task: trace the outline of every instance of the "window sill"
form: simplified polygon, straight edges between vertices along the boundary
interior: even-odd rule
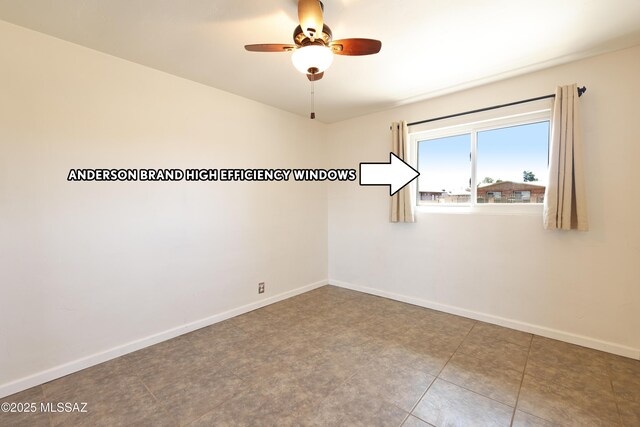
[[[519,215],[542,216],[543,210],[543,204],[528,204],[516,205],[512,204],[498,205],[475,205],[477,206],[463,205],[459,206],[453,205],[416,205],[416,212],[420,213],[435,214],[461,214],[484,215]]]

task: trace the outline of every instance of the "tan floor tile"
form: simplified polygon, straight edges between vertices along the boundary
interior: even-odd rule
[[[227,320],[225,322],[253,336],[262,336],[266,334],[272,334],[279,331],[285,330],[293,325],[284,319],[273,315],[263,309],[258,309],[245,314],[240,315]]]
[[[310,299],[305,299],[297,303],[297,310],[302,313],[305,313],[307,319],[317,319],[326,322],[332,320],[336,316],[338,312],[345,303],[341,302],[329,302],[325,301],[316,303]]]
[[[293,340],[275,350],[272,354],[272,356],[281,356],[286,358],[290,358],[299,362],[305,362],[313,360],[323,353],[323,350],[314,345],[313,340]]]
[[[349,304],[347,309],[341,309],[341,314],[336,316],[331,319],[332,328],[345,328],[350,331],[354,330],[354,325],[365,324],[372,321],[377,316],[369,310],[359,310],[355,309]]]
[[[359,292],[344,288],[331,285],[326,285],[311,291],[302,295],[307,295],[315,299],[319,297],[330,298],[343,301],[351,301],[355,299],[360,299],[369,295]]]
[[[290,298],[266,306],[260,309],[272,315],[292,314],[294,313],[297,315],[303,313],[299,308],[299,304],[295,298]]]
[[[200,417],[239,393],[245,387],[242,380],[235,376],[219,372],[210,372],[206,371],[195,371],[186,375],[177,382],[166,384],[163,388],[151,391],[159,403],[165,407],[181,424],[185,424]]]
[[[358,386],[349,382],[335,390],[315,407],[310,418],[303,420],[302,424],[321,425],[368,426],[387,426],[394,425],[399,426],[406,417],[408,413],[374,394],[362,389]]]
[[[125,357],[120,357],[71,374],[46,383],[42,385],[43,391],[46,398],[69,395],[75,392],[82,392],[91,393],[95,385],[114,378],[125,376],[133,376],[134,373]]]
[[[224,321],[213,325],[196,330],[184,336],[186,338],[195,346],[208,347],[227,345],[251,338],[250,334],[228,322]]]
[[[428,374],[436,376],[441,370],[452,355],[457,347],[448,342],[444,342],[438,339],[424,340],[426,341],[394,342],[390,342],[387,340],[378,341],[375,343],[377,347],[373,352],[375,359],[383,363],[390,365],[404,366],[408,368],[418,370]]]
[[[606,367],[609,359],[609,355],[600,351],[595,350],[564,342],[535,335],[532,339],[530,357],[542,357],[547,354],[550,360],[566,361],[574,363],[582,361],[584,363],[581,367],[597,370],[598,371]]]
[[[503,425],[508,426],[513,414],[515,426],[585,425],[640,426],[640,362],[627,359],[433,310],[331,286],[326,286],[196,331],[48,383],[9,398],[40,401],[87,402],[90,414],[57,414],[50,416],[16,417],[8,421],[5,414],[0,414],[0,425],[88,425],[178,425],[182,424],[228,426],[362,426],[383,425],[396,426]],[[515,414],[511,405],[515,402],[524,369],[526,374]],[[413,415],[407,414],[416,405]]]
[[[474,326],[469,335],[473,337],[481,337],[487,340],[505,341],[522,347],[528,351],[533,337],[532,334],[483,322],[477,322]]]
[[[601,352],[570,344],[536,336],[533,340],[529,357],[526,368],[526,374],[562,384],[567,387],[577,389],[586,388],[599,390],[610,387],[610,378],[608,373],[607,356]]]
[[[311,369],[311,365],[308,361],[301,359],[289,354],[273,354],[265,360],[257,360],[253,363],[247,364],[239,368],[232,371],[235,375],[252,384],[262,381],[268,381],[274,378],[300,378]]]
[[[350,326],[351,330],[357,330],[365,337],[372,340],[375,339],[385,340],[391,338],[396,338],[409,330],[405,325],[398,321],[389,322],[376,315],[364,322],[357,323]]]
[[[610,373],[614,391],[619,398],[640,403],[640,360],[636,360],[619,356],[610,355],[609,360]]]
[[[508,341],[500,340],[493,340],[477,334],[474,335],[470,334],[463,342],[457,351],[459,353],[472,355],[486,363],[500,366],[504,366],[522,373],[524,371],[529,352],[528,348],[526,348]]]
[[[472,329],[476,322],[475,320],[470,319],[446,313],[433,310],[428,310],[422,321],[414,325],[414,329],[427,331],[431,330],[455,336],[462,336],[463,339]]]
[[[335,306],[346,303],[352,303],[360,298],[356,292],[328,286],[313,290],[304,294],[295,297],[295,301],[298,305],[298,308],[301,308],[305,311],[314,307],[320,311]]]
[[[377,406],[372,405],[363,409],[363,412],[356,414],[348,414],[340,420],[340,425],[344,426],[363,427],[381,427],[398,426],[407,414],[396,407],[385,402],[380,402]]]
[[[622,423],[626,427],[635,427],[640,426],[640,402],[634,401],[628,401],[619,399],[617,403]]]
[[[402,425],[402,427],[431,427],[432,425],[427,423],[424,421],[414,416],[410,415],[405,421]]]
[[[117,425],[135,425],[143,422],[152,425],[176,425],[176,421],[171,414],[162,407],[149,392],[140,379],[134,376],[116,375],[111,376],[100,379],[86,377],[79,379],[73,376],[68,376],[44,385],[45,397],[47,401],[58,402],[87,403],[87,413],[57,413],[51,415],[52,425],[108,426]]]
[[[214,409],[188,425],[193,427],[200,426],[218,426],[222,427],[229,426],[251,426],[255,425],[261,414],[260,410],[267,402],[267,398],[256,393],[250,388],[244,388],[241,392]]]
[[[355,374],[365,366],[366,362],[355,360],[348,356],[332,355],[324,358],[318,359],[310,363],[310,368],[300,376],[301,380],[311,389],[319,393],[328,394],[332,392]]]
[[[128,362],[125,358],[121,357],[74,373],[49,382],[42,385],[42,390],[46,399],[50,400],[55,398],[59,401],[70,401],[84,398],[95,395],[97,390],[108,389],[112,381],[115,382],[130,378],[134,379],[135,375]]]
[[[287,332],[289,334],[297,328],[300,328],[306,326],[318,326],[318,317],[304,311],[296,309],[294,310],[291,309],[287,311],[270,312],[271,317],[275,325],[283,325]]]
[[[187,346],[185,341],[183,346],[178,346],[169,351],[161,349],[148,348],[125,357],[131,367],[130,373],[140,378],[153,393],[169,386],[175,386],[184,382],[188,383],[195,372],[216,372],[222,370],[224,359],[213,355],[207,351],[200,348]]]
[[[0,403],[10,403],[9,411],[0,411],[0,426],[13,426],[18,427],[22,426],[29,427],[50,426],[49,414],[41,411],[41,403],[46,401],[40,385],[15,394],[0,399]],[[31,404],[36,404],[34,408]]]
[[[365,306],[376,312],[377,316],[381,317],[385,317],[389,314],[398,312],[400,307],[404,307],[404,304],[396,301],[373,295],[365,294],[361,294],[361,296],[355,302]],[[350,301],[351,304],[355,301]]]
[[[516,409],[513,422],[512,427],[556,427],[554,426],[560,427],[560,425],[551,422],[532,415],[526,413]]]
[[[194,348],[188,334],[186,334],[142,349],[125,355],[121,359],[136,371],[145,365],[156,360],[166,360],[175,361],[185,357],[192,353]]]
[[[346,328],[319,338],[312,341],[312,345],[329,350],[338,350],[343,347],[356,347],[361,346],[371,339],[367,336],[362,334],[357,330],[350,328]]]
[[[336,336],[329,340],[320,340],[309,343],[316,347],[318,351],[314,356],[309,358],[308,362],[318,366],[335,361],[358,368],[365,365],[375,354],[370,343],[362,340],[356,335],[345,335],[341,336]]]
[[[439,377],[482,395],[504,403],[511,406],[515,406],[518,393],[522,378],[522,373],[505,367],[487,363],[470,355],[456,353],[445,367]]]
[[[217,359],[222,361],[222,370],[232,372],[241,377],[242,377],[256,365],[268,362],[279,345],[283,345],[283,336],[277,334],[263,335],[260,339],[251,339],[240,343],[236,343],[221,350],[222,352],[216,355]]]
[[[294,426],[306,425],[301,421],[311,416],[313,406],[324,398],[310,390],[298,381],[290,378],[273,378],[267,381],[258,382],[243,388],[239,393],[189,425],[198,426]]]
[[[566,387],[573,389],[590,389],[596,392],[605,389],[611,389],[610,377],[603,373],[596,374],[589,370],[580,371],[578,367],[567,363],[549,362],[542,362],[534,360],[530,358],[527,363],[525,374],[558,384],[562,384]]]
[[[284,376],[280,378],[275,378],[256,384],[252,396],[258,396],[266,402],[257,412],[257,425],[284,426],[323,425],[319,423],[310,421],[318,405],[328,394],[330,390],[320,390],[317,383],[309,383],[296,377],[288,377]]]
[[[372,362],[356,373],[353,377],[349,379],[349,383],[354,386],[374,394],[392,403],[405,411],[410,412],[429,386],[436,378],[417,370],[412,370],[408,368]]]
[[[513,408],[480,395],[440,379],[437,379],[411,414],[435,426],[482,426],[486,427],[497,426],[509,426],[513,412]]]
[[[468,327],[461,328],[455,327],[449,328],[433,325],[431,327],[413,328],[408,330],[404,333],[405,341],[422,342],[428,342],[435,341],[447,346],[453,350],[458,348],[468,335]]]
[[[586,389],[574,389],[565,387],[560,384],[547,380],[525,375],[518,402],[518,409],[550,421],[564,425],[581,426],[589,425],[600,426],[612,426],[619,425],[619,417],[611,389],[596,390],[592,388]]]

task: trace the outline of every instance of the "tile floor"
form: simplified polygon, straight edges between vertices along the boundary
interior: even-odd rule
[[[292,426],[511,426],[640,426],[640,362],[472,320],[335,287],[327,286],[142,350],[2,399],[11,402],[88,402],[88,414],[0,414],[0,425],[51,426],[67,425],[106,426],[233,426],[237,425]]]

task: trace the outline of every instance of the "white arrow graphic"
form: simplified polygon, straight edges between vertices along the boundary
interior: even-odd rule
[[[360,163],[360,186],[371,185],[388,185],[390,188],[390,195],[392,196],[401,189],[420,175],[420,173],[391,152],[389,163]]]

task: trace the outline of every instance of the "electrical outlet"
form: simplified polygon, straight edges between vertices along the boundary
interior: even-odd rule
[[[258,285],[258,293],[261,294],[265,292],[265,284],[264,282],[260,282]]]

